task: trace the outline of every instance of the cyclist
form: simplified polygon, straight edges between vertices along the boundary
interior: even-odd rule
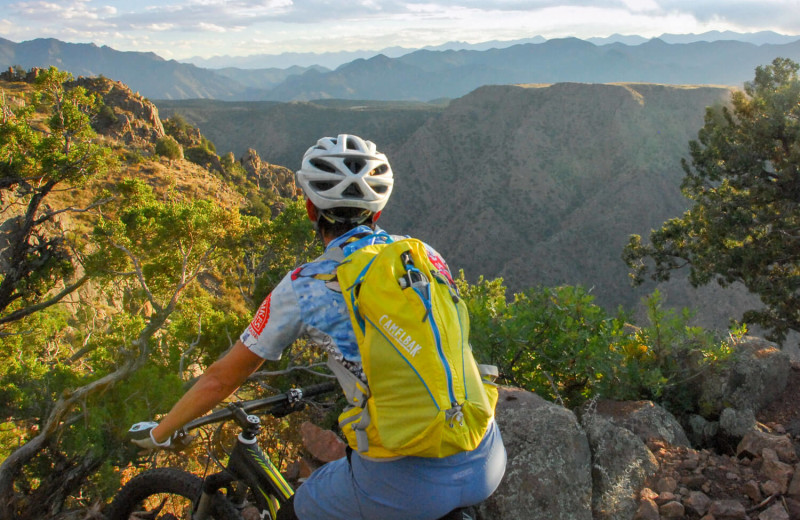
[[[385,155],[377,151],[374,143],[353,135],[342,134],[335,138],[324,137],[307,150],[295,178],[306,196],[307,213],[326,247],[326,252],[319,258],[289,273],[265,299],[250,324],[227,354],[208,368],[204,374],[150,433],[150,438],[136,443],[145,448],[166,447],[171,435],[185,423],[205,413],[234,391],[266,360],[278,360],[285,348],[304,335],[327,350],[338,362],[363,379],[358,348],[348,312],[334,275],[337,264],[343,259],[341,245],[353,236],[379,230],[376,223],[393,189],[393,173]],[[388,520],[437,519],[457,508],[476,504],[488,498],[497,487],[505,471],[506,455],[499,430],[493,420],[477,449],[441,458],[406,457],[378,460],[368,459],[349,449],[347,457],[329,463],[316,470],[297,490],[291,507],[283,506],[278,519],[322,520],[355,518]],[[435,250],[428,248],[429,259],[450,278],[448,266]]]

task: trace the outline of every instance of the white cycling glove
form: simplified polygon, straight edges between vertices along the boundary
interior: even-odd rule
[[[165,441],[160,443],[153,438],[152,431],[158,424],[158,422],[148,421],[146,422],[140,422],[133,425],[128,432],[131,442],[146,450],[163,449],[169,448],[171,444],[171,438],[169,438]]]

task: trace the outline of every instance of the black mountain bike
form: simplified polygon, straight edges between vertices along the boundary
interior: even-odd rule
[[[202,426],[234,420],[240,430],[223,471],[201,477],[180,469],[167,467],[146,470],[132,479],[120,489],[105,514],[108,520],[242,520],[242,510],[255,507],[261,520],[275,520],[278,510],[294,495],[294,489],[257,445],[257,436],[261,428],[261,420],[255,413],[280,417],[302,409],[306,399],[333,391],[339,387],[335,382],[291,389],[282,394],[257,400],[234,402],[226,407],[188,423],[173,436],[173,444],[184,446],[191,442],[190,431]],[[469,520],[476,518],[471,508],[455,510],[442,519]]]

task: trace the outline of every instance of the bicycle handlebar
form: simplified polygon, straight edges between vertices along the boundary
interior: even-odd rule
[[[304,388],[294,388],[277,395],[261,399],[237,402],[232,404],[246,412],[250,412],[264,409],[273,406],[284,404],[292,404],[301,400],[307,398],[330,392],[337,388],[337,384],[333,382],[314,385]],[[224,421],[232,418],[235,411],[229,408],[218,410],[189,422],[182,427],[179,431],[187,432],[202,426]]]

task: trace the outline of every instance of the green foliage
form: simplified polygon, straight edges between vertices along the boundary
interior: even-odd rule
[[[193,133],[194,129],[181,115],[176,113],[176,114],[162,122],[166,133],[170,136],[174,138],[179,142],[185,145],[191,145],[191,134]]]
[[[80,210],[72,207],[59,208],[56,198],[57,188],[79,187],[90,178],[107,172],[115,167],[116,161],[111,149],[98,141],[90,123],[100,106],[98,99],[80,87],[66,88],[64,83],[72,79],[70,74],[53,67],[37,76],[35,93],[24,106],[17,108],[3,106],[0,121],[0,211],[8,219],[0,233],[11,246],[2,250],[2,264],[15,266],[14,270],[4,271],[0,277],[0,323],[17,320],[44,306],[54,304],[81,285],[85,279],[76,280],[75,273],[76,258],[85,245],[81,236],[65,234],[55,223],[59,214]],[[55,295],[52,289],[60,283],[63,289]]]
[[[70,369],[61,362],[62,350],[73,332],[68,325],[68,314],[65,308],[51,307],[34,315],[23,325],[13,324],[6,328],[6,336],[0,344],[0,358],[4,360],[0,367],[0,419],[4,421],[17,417],[41,417],[46,411],[48,399],[43,399],[44,395],[52,399],[64,385],[74,382]]]
[[[183,392],[183,383],[200,373],[223,352],[246,325],[251,313],[241,298],[236,275],[243,264],[247,245],[268,243],[268,225],[207,200],[187,200],[175,193],[158,196],[141,180],[125,180],[97,197],[106,200],[91,238],[93,251],[84,258],[86,268],[96,273],[94,299],[75,301],[69,309],[53,307],[8,326],[0,354],[14,361],[0,367],[0,393],[4,426],[22,445],[38,437],[58,399],[92,387],[93,382],[119,374],[112,384],[102,385],[103,392],[90,391],[82,398],[61,411],[81,420],[60,421],[46,452],[32,452],[19,478],[43,482],[39,487],[17,488],[28,504],[46,500],[32,498],[54,486],[61,486],[47,457],[96,465],[112,482],[95,477],[92,481],[98,494],[120,482],[112,464],[125,462],[130,455],[123,433],[131,423],[164,413]],[[138,366],[129,364],[143,352],[147,355]],[[123,366],[135,366],[129,372],[118,372]],[[86,500],[94,495],[85,487]]]
[[[183,151],[181,145],[171,136],[167,135],[157,140],[155,147],[155,152],[156,154],[165,158],[170,162],[181,159],[183,156]]]
[[[112,272],[133,272],[150,298],[165,306],[168,299],[173,298],[176,289],[184,287],[199,274],[208,270],[215,271],[229,267],[237,259],[236,247],[245,234],[254,224],[238,213],[224,208],[208,200],[184,200],[175,194],[164,200],[156,198],[150,187],[139,180],[132,179],[120,182],[116,189],[118,193],[115,204],[98,223],[94,235],[97,242],[105,247],[106,257],[101,260]]]
[[[104,181],[107,191],[93,193],[95,184],[84,181],[111,172],[117,156],[132,164],[148,161],[135,151],[101,146],[88,122],[109,119],[113,111],[80,88],[64,89],[68,75],[53,69],[40,76],[36,95],[23,108],[2,107],[0,126],[0,183],[5,242],[24,245],[19,254],[36,267],[12,284],[9,272],[2,272],[0,286],[11,289],[1,321],[10,316],[0,333],[0,480],[0,517],[47,518],[55,512],[104,500],[119,486],[120,470],[133,455],[123,435],[131,423],[162,415],[182,395],[185,385],[218,358],[243,330],[260,300],[288,270],[320,252],[302,203],[259,193],[237,161],[227,157],[224,175],[236,180],[249,201],[244,208],[225,208],[215,201],[188,198],[174,190],[156,194],[143,180]],[[214,146],[193,129],[175,125],[208,160],[214,159]],[[54,292],[75,280],[69,304],[55,305]],[[70,211],[80,211],[79,217],[56,227],[49,218]],[[285,362],[306,363],[314,360],[300,352],[285,356]],[[23,265],[6,248],[1,254],[6,265]],[[58,208],[80,199],[93,201],[87,208]],[[33,222],[24,235],[13,224]],[[296,443],[284,443],[281,449],[296,450]]]
[[[559,400],[572,407],[609,386],[608,379],[621,361],[619,353],[612,347],[622,335],[623,321],[608,316],[602,308],[594,304],[592,296],[579,287],[536,288],[515,296],[510,304],[506,302],[501,280],[487,281],[480,279],[476,287],[468,287],[462,278],[459,282],[461,290],[470,310],[471,322],[471,340],[478,358],[497,365],[506,383],[536,392],[550,400]]]
[[[220,160],[216,153],[216,147],[212,142],[200,133],[199,129],[192,126],[179,114],[175,114],[163,122],[164,129],[167,135],[162,139],[174,139],[177,144],[179,144],[183,151],[183,156],[189,161],[209,170],[216,170],[220,168]]]
[[[270,237],[269,241],[250,244],[252,253],[249,257],[250,261],[250,272],[255,275],[252,293],[254,301],[261,302],[286,273],[298,265],[298,260],[307,260],[315,257],[322,253],[322,245],[316,238],[315,233],[306,213],[304,200],[283,200],[283,210],[271,221],[262,221],[266,234]]]
[[[592,296],[579,287],[536,288],[515,296],[511,303],[507,302],[502,279],[487,281],[481,277],[475,285],[468,285],[462,275],[457,282],[470,312],[472,345],[479,362],[495,364],[500,368],[501,382],[536,392],[546,399],[574,407],[589,399],[599,396],[623,400],[649,399],[658,402],[677,415],[698,410],[695,380],[721,367],[731,356],[730,341],[690,324],[692,313],[685,309],[679,312],[663,308],[661,296],[656,290],[647,300],[648,326],[635,327],[628,324],[624,315],[613,317],[593,303]],[[733,339],[742,336],[744,329],[732,332]]]
[[[109,105],[102,104],[98,112],[97,117],[98,121],[103,125],[110,125],[115,123],[119,120],[113,109]]]
[[[642,327],[630,327],[632,331],[619,341],[615,347],[622,356],[622,362],[616,370],[614,379],[616,383],[611,393],[617,399],[644,399],[656,401],[678,416],[698,412],[699,388],[697,381],[715,371],[723,369],[732,358],[733,352],[731,345],[746,333],[745,327],[737,327],[731,330],[728,337],[720,337],[715,333],[690,324],[694,314],[688,309],[664,309],[662,295],[657,290],[643,301],[647,310],[647,325]]]
[[[186,149],[185,154],[186,159],[194,163],[207,169],[212,169],[219,159],[214,152],[204,146],[199,145],[197,146],[192,146]]]
[[[797,203],[800,197],[800,81],[797,63],[778,57],[768,66],[757,68],[754,81],[746,84],[744,92],[733,93],[731,107],[707,109],[704,127],[699,131],[697,140],[690,142],[691,162],[684,161],[683,192],[694,204],[682,217],[672,219],[650,235],[650,243],[646,244],[636,235],[631,237],[623,256],[633,273],[635,282],[641,282],[650,269],[652,279],[667,280],[672,271],[689,265],[691,283],[698,287],[715,280],[724,286],[738,281],[760,297],[765,307],[748,311],[743,317],[744,322],[759,324],[771,331],[770,338],[782,342],[789,330],[800,331],[800,208]]]
[[[211,141],[201,134],[199,130],[191,125],[179,114],[175,114],[163,122],[165,132],[185,148],[197,146],[208,151],[209,153],[216,154],[216,147]]]

